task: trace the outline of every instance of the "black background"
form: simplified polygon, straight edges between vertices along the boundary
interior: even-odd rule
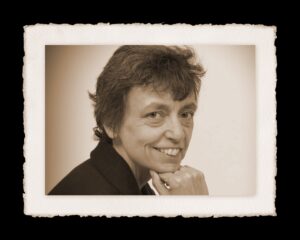
[[[2,87],[3,121],[3,130],[7,130],[8,136],[3,139],[2,148],[6,155],[2,160],[9,167],[2,166],[2,199],[6,225],[4,230],[8,230],[11,236],[21,234],[43,231],[43,236],[56,237],[63,233],[67,236],[85,236],[92,231],[98,237],[103,237],[104,231],[112,235],[116,232],[122,233],[129,232],[134,236],[145,237],[155,237],[175,235],[194,233],[197,238],[201,238],[204,231],[212,238],[218,233],[231,236],[236,235],[238,230],[242,231],[242,238],[246,236],[258,237],[257,230],[272,233],[282,230],[286,237],[296,230],[295,224],[296,208],[293,204],[297,199],[298,192],[296,167],[297,157],[294,152],[297,143],[296,126],[298,113],[296,87],[299,77],[295,72],[300,68],[296,65],[299,58],[296,53],[298,36],[296,23],[297,15],[295,6],[285,6],[278,4],[274,4],[263,7],[259,4],[243,2],[233,6],[214,4],[202,7],[202,3],[174,2],[166,6],[152,2],[140,2],[135,4],[123,3],[113,3],[114,7],[110,10],[100,2],[96,3],[73,3],[69,5],[62,6],[53,2],[38,2],[28,13],[25,6],[18,4],[2,9],[8,15],[1,17],[3,25],[2,52],[8,52],[7,57],[2,55],[3,67],[2,82],[10,85]],[[236,218],[189,218],[185,219],[181,217],[171,218],[109,218],[89,217],[81,218],[77,216],[67,217],[41,218],[23,215],[23,145],[24,141],[23,114],[22,72],[24,51],[23,46],[23,26],[39,23],[87,23],[94,24],[99,22],[108,23],[162,23],[166,24],[187,23],[192,25],[209,23],[214,24],[223,24],[232,23],[273,25],[277,27],[277,37],[276,41],[277,53],[277,117],[278,125],[277,148],[277,178],[276,201],[277,217],[269,216]],[[147,228],[141,234],[136,232],[143,227]],[[176,5],[180,10],[173,10]]]

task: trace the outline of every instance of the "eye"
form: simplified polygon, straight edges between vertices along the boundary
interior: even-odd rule
[[[163,118],[167,115],[163,112],[157,111],[153,112],[150,112],[145,115],[146,122],[149,126],[154,127],[162,126],[160,125],[163,124],[165,118]]]
[[[149,113],[145,116],[148,118],[153,119],[157,119],[163,116],[162,115],[160,112],[152,112],[150,113]]]
[[[187,111],[182,113],[179,115],[183,118],[188,119],[192,119],[194,115],[194,113],[195,112]]]

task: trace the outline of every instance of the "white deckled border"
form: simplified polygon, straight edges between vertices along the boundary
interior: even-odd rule
[[[276,28],[272,27],[234,24],[221,26],[205,25],[192,26],[183,24],[173,25],[152,25],[148,24],[116,25],[103,24],[93,25],[60,25],[51,24],[45,25],[25,26],[24,43],[25,52],[23,77],[25,105],[24,116],[25,138],[24,153],[26,160],[24,166],[24,214],[35,216],[77,215],[86,216],[174,216],[181,215],[187,217],[196,216],[200,217],[276,215],[275,204],[276,148],[276,101],[275,97],[276,77],[276,51],[274,43],[276,36]],[[45,45],[88,45],[153,44],[211,44],[256,45],[257,127],[257,192],[255,196],[249,197],[212,197],[190,196],[54,196],[45,196],[45,55]]]

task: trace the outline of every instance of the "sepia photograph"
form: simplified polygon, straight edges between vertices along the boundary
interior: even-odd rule
[[[48,194],[60,195],[103,194],[112,195],[155,194],[147,183],[151,178],[155,190],[161,195],[208,195],[208,189],[202,165],[211,177],[212,195],[248,195],[255,194],[255,49],[253,45],[242,46],[171,46],[146,45],[117,46],[46,46],[46,186],[46,193],[58,180],[62,181]],[[222,154],[217,155],[210,151],[211,138],[215,138],[215,144],[222,144],[221,148],[217,148]],[[209,125],[223,127],[223,132],[214,132],[215,136],[208,136]],[[113,53],[107,64],[97,67],[97,63],[105,62],[109,52]],[[235,153],[234,157],[223,151],[225,147]],[[193,135],[193,145],[191,142],[191,153],[185,159]],[[95,142],[100,142],[90,154],[87,149],[93,149]],[[205,62],[205,67],[200,62],[200,54]],[[101,71],[99,78],[91,77]],[[95,125],[94,138],[91,124]],[[199,125],[193,134],[194,124]],[[95,121],[90,120],[94,111]],[[76,163],[80,165],[70,172]],[[225,158],[228,166],[222,165]],[[227,110],[220,109],[221,103]],[[62,180],[62,174],[69,174]],[[237,166],[232,166],[235,161]]]
[[[25,107],[24,116],[25,136],[24,155],[26,160],[24,166],[24,210],[26,215],[43,216],[63,216],[67,215],[96,216],[195,216],[199,217],[269,215],[275,215],[276,137],[276,103],[275,99],[276,73],[275,37],[276,31],[275,27],[234,25],[219,26],[155,25],[100,25],[43,25],[25,26],[24,31],[25,53],[23,74]]]

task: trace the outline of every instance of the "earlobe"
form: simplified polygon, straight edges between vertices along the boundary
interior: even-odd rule
[[[103,125],[106,133],[107,134],[109,138],[114,139],[115,137],[114,130],[113,132],[112,128],[108,127],[105,125]]]

